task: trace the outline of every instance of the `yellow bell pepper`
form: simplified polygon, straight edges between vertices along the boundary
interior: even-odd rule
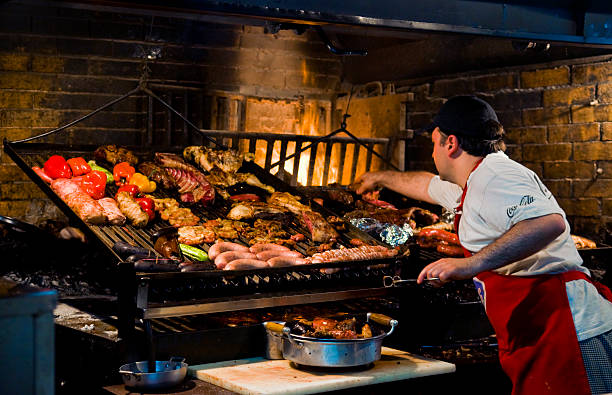
[[[156,191],[156,183],[153,181],[151,181],[143,174],[135,172],[129,180],[129,184],[135,185],[139,187],[140,191],[144,193],[150,193]]]

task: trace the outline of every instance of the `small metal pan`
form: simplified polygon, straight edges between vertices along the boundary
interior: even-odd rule
[[[154,390],[173,387],[179,384],[185,379],[187,371],[188,364],[184,362],[186,358],[177,357],[173,357],[166,361],[155,361],[155,372],[149,372],[149,361],[144,361],[129,363],[121,366],[119,371],[126,387],[141,390]]]

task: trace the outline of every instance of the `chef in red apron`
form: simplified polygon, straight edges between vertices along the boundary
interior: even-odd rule
[[[591,280],[589,271],[584,267],[570,234],[570,227],[560,206],[535,173],[504,155],[503,130],[493,109],[484,101],[473,96],[458,96],[448,100],[441,108],[429,129],[432,133],[433,157],[439,175],[423,172],[394,172],[388,171],[367,173],[358,178],[358,193],[383,186],[418,200],[439,204],[455,212],[455,227],[466,258],[445,258],[429,264],[419,273],[418,282],[435,277],[440,278],[439,285],[452,280],[473,279],[498,340],[501,366],[513,383],[513,394],[599,394],[612,393],[612,294],[608,288]]]

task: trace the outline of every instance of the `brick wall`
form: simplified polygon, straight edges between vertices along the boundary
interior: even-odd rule
[[[62,126],[136,87],[141,76],[145,58],[149,57],[150,81],[200,88],[204,92],[228,92],[247,97],[299,100],[310,98],[329,100],[340,84],[341,59],[331,54],[315,33],[307,32],[301,35],[283,30],[275,34],[266,34],[262,27],[235,25],[147,16],[86,11],[60,7],[25,4],[13,1],[0,5],[0,139],[17,140]],[[48,141],[138,144],[146,122],[143,118],[146,100],[137,96],[120,103],[110,111],[90,119]],[[0,215],[23,217],[33,201],[44,201],[43,195],[9,159],[0,151]],[[199,119],[201,127],[215,127],[212,119],[208,124]],[[212,112],[210,108],[199,109],[200,114]]]
[[[593,58],[569,62],[537,65],[526,67],[490,70],[464,75],[450,76],[420,83],[404,83],[398,90],[415,92],[415,101],[409,104],[409,124],[414,129],[428,124],[445,99],[458,94],[477,94],[493,106],[506,130],[509,156],[536,172],[555,196],[567,214],[575,233],[587,235],[608,243],[612,243],[612,61],[605,58]],[[433,168],[431,157],[431,142],[422,137],[416,137],[407,154],[412,169]]]

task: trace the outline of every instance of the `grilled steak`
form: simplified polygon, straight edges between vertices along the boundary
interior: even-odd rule
[[[99,147],[95,150],[94,155],[96,161],[104,161],[114,165],[121,162],[127,162],[134,166],[138,165],[138,159],[133,152],[125,148],[114,145],[107,145]]]
[[[139,172],[150,178],[148,179],[155,182],[159,185],[166,189],[171,189],[175,187],[175,183],[173,179],[169,176],[164,168],[159,166],[152,162],[145,162],[138,165]]]

